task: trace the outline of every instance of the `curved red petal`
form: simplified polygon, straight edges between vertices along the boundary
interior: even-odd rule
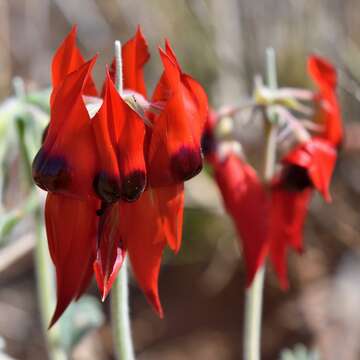
[[[45,216],[47,236],[49,245],[49,250],[56,269],[57,287],[57,303],[56,308],[50,323],[50,327],[55,323],[73,299],[77,297],[84,286],[89,262],[93,260],[95,247],[97,222],[96,210],[99,203],[95,200],[85,202],[60,195],[48,193],[45,208]]]
[[[51,119],[44,143],[33,162],[33,177],[37,185],[47,191],[83,198],[93,194],[92,181],[95,172],[96,160],[95,145],[88,112],[82,98],[83,90],[92,67],[95,62],[94,58],[74,72],[68,75],[56,91],[51,107]]]
[[[230,154],[227,158],[222,161],[218,160],[213,164],[215,178],[220,190],[226,209],[232,218],[235,224],[239,239],[242,245],[247,272],[247,286],[250,285],[257,271],[261,266],[266,255],[267,249],[267,223],[268,199],[264,189],[256,173],[252,167],[245,163],[236,154]]]
[[[108,73],[105,84],[105,95],[103,104],[100,110],[94,119],[94,128],[100,162],[99,165],[98,174],[105,174],[104,178],[103,187],[108,188],[110,197],[113,195],[113,200],[107,198],[104,191],[97,191],[104,201],[113,202],[119,198],[118,194],[119,190],[121,198],[126,201],[136,201],[144,190],[146,185],[146,171],[144,153],[145,126],[142,120],[124,101],[118,93]],[[120,177],[120,190],[118,184],[118,178]]]
[[[206,121],[207,111],[207,99],[205,94],[200,85],[188,76],[180,72],[177,64],[175,64],[171,57],[160,49],[160,55],[162,59],[164,67],[164,72],[154,93],[153,102],[165,102],[165,107],[161,114],[154,118],[149,148],[149,154],[148,158],[150,183],[153,187],[161,186],[165,186],[187,180],[191,178],[200,172],[202,168],[202,157],[200,145],[202,130]]]

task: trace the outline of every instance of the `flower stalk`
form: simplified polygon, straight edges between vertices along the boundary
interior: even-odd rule
[[[129,310],[128,272],[127,261],[125,259],[113,286],[111,293],[111,311],[112,321],[113,341],[116,355],[118,360],[134,360],[135,358],[131,333],[131,326]],[[121,97],[123,93],[123,73],[122,62],[121,45],[120,41],[115,41],[114,46],[116,67],[115,80],[115,86]]]
[[[48,331],[48,326],[55,304],[55,290],[53,285],[54,281],[54,274],[48,251],[48,247],[44,230],[44,226],[40,209],[36,211],[35,219],[36,221],[36,240],[35,257],[37,281],[37,285],[43,331],[45,336],[48,354],[50,360],[64,360],[68,358],[65,352],[62,348],[59,325],[57,324]]]
[[[261,354],[261,348],[260,344],[261,340],[262,309],[265,272],[265,264],[257,272],[252,284],[246,292],[245,309],[244,344],[244,360],[260,360]],[[270,182],[274,174],[276,161],[276,144],[278,128],[277,120],[277,116],[271,112],[271,109],[267,109],[266,130],[266,145],[264,157],[264,171],[263,176],[266,183]],[[266,52],[267,84],[269,88],[274,91],[277,87],[277,78],[275,52],[273,48],[268,48]]]

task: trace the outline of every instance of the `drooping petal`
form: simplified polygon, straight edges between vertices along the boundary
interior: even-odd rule
[[[97,221],[96,210],[99,205],[97,200],[83,201],[60,195],[48,193],[46,201],[45,212],[46,229],[50,253],[56,269],[57,287],[57,303],[55,311],[51,321],[50,326],[54,324],[65,310],[71,301],[78,296],[80,292],[84,290],[89,280],[87,274],[88,263],[93,261],[95,252]]]
[[[303,249],[303,228],[307,213],[312,192],[312,188],[306,188],[302,190],[287,189],[285,184],[273,185],[271,193],[271,201],[269,218],[268,233],[269,251],[270,259],[278,276],[282,288],[288,289],[287,264],[287,251],[290,246],[300,253]]]
[[[44,143],[33,161],[33,177],[36,184],[44,190],[81,198],[93,195],[92,182],[95,171],[96,160],[95,144],[88,113],[82,98],[84,88],[87,82],[89,74],[95,62],[96,57],[67,76],[65,80],[56,88],[56,92],[51,105],[51,119]]]
[[[65,80],[66,76],[72,72],[77,70],[86,63],[81,53],[76,44],[76,39],[77,27],[73,26],[70,32],[56,51],[52,61],[52,83],[53,89],[59,85]],[[84,89],[84,95],[97,96],[97,91],[93,81],[90,76]]]
[[[137,200],[146,187],[146,172],[144,156],[144,148],[145,126],[141,118],[126,104],[118,93],[108,72],[104,89],[104,100],[102,106],[96,115],[93,120],[93,128],[95,135],[99,159],[100,160],[97,172],[97,179],[95,186],[98,195],[105,201],[109,203],[113,202],[121,198],[126,201],[133,201]]]
[[[121,206],[120,218],[122,223],[124,243],[129,255],[131,262],[133,271],[140,287],[143,291],[150,303],[162,318],[163,312],[158,291],[158,279],[160,268],[162,253],[166,243],[165,235],[163,231],[159,208],[152,192],[147,189],[138,201],[131,203],[122,203]],[[142,222],[140,227],[138,223],[139,218]]]
[[[305,184],[304,187],[313,185],[323,196],[327,202],[331,200],[329,189],[330,184],[337,157],[337,152],[331,143],[321,138],[313,138],[308,141],[298,146],[289,153],[282,161],[287,167],[287,171],[288,183],[292,181],[294,182],[299,181],[300,177]],[[295,175],[294,168],[289,167],[289,164],[303,169],[307,172],[301,175],[299,172]],[[306,180],[306,174],[309,182],[307,185]],[[288,171],[292,171],[290,175]]]
[[[152,102],[165,103],[165,107],[161,114],[154,118],[148,156],[150,182],[152,186],[164,186],[187,180],[196,175],[202,168],[202,156],[200,146],[201,136],[208,110],[207,98],[202,88],[197,82],[187,75],[182,73],[174,55],[167,43],[167,53],[159,49],[164,68],[164,72],[155,90]]]
[[[237,155],[230,153],[225,159],[216,161],[213,165],[215,178],[221,192],[225,207],[227,211],[233,219],[243,250],[247,273],[247,286],[250,285],[257,271],[262,266],[267,249],[267,231],[268,199],[264,189],[254,169],[249,165],[243,162]]]
[[[119,203],[106,206],[103,212],[100,216],[97,240],[97,245],[96,258],[94,262],[94,270],[95,276],[103,301],[105,300],[117,276],[125,257],[125,249],[121,233],[119,211]]]

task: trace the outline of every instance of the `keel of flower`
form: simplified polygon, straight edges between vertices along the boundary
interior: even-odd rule
[[[124,260],[125,254],[126,253],[121,238],[121,234],[119,214],[119,204],[115,204],[107,207],[100,217],[98,230],[97,241],[96,258],[94,262],[94,272],[97,284],[103,300],[104,301],[108,294],[112,286]]]

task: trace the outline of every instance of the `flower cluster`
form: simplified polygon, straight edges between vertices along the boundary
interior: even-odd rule
[[[50,124],[44,134],[43,144],[33,162],[33,177],[36,184],[48,192],[45,207],[46,230],[51,257],[56,268],[57,286],[57,305],[51,323],[55,323],[72,300],[80,297],[86,289],[94,274],[103,299],[107,296],[123,262],[125,255],[129,255],[134,273],[140,286],[161,317],[162,313],[157,284],[162,253],[166,243],[176,252],[180,249],[184,198],[184,183],[202,170],[201,135],[208,111],[207,97],[201,86],[187,74],[183,73],[169,42],[165,42],[165,50],[159,49],[164,70],[151,99],[147,98],[143,69],[150,56],[145,38],[139,27],[135,36],[122,46],[122,69],[117,68],[121,62],[115,60],[106,72],[106,77],[100,97],[92,79],[91,72],[97,57],[85,62],[76,44],[75,26],[55,53],[52,63],[52,84]]]
[[[207,160],[213,169],[215,179],[221,192],[226,209],[233,219],[242,245],[247,271],[247,285],[250,285],[257,271],[269,255],[283,289],[288,287],[286,255],[288,249],[292,248],[299,252],[303,249],[302,231],[311,197],[314,189],[320,193],[326,201],[331,201],[329,187],[337,157],[337,151],[341,144],[343,135],[340,109],[336,95],[337,76],[334,68],[326,59],[312,55],[308,60],[308,73],[319,89],[309,97],[309,92],[303,91],[279,89],[268,101],[268,109],[262,110],[266,124],[274,120],[268,117],[265,110],[270,110],[275,113],[278,131],[277,135],[279,148],[283,147],[286,138],[286,152],[281,157],[274,176],[269,183],[263,183],[256,172],[244,159],[240,144],[228,135],[224,136],[230,110],[220,113],[210,112],[202,139],[204,152]],[[281,103],[312,114],[312,121],[296,119]],[[283,97],[284,94],[298,94],[299,98],[311,100],[315,111],[308,112],[305,106],[290,98]],[[257,101],[263,106],[266,102],[258,97]]]

